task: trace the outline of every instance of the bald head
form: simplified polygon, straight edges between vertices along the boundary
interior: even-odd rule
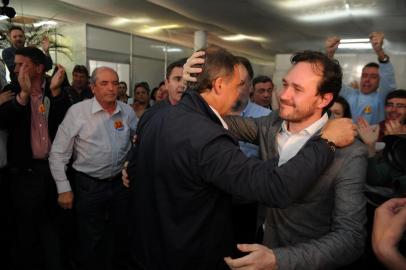
[[[91,75],[90,82],[93,86],[96,82],[98,78],[99,80],[100,74],[105,72],[114,74],[117,78],[117,82],[118,80],[118,75],[116,71],[109,67],[101,66],[103,67],[99,67],[93,70],[93,71]]]

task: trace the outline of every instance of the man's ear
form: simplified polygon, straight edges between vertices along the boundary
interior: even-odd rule
[[[224,78],[218,77],[212,82],[212,91],[213,91],[218,95],[222,93],[223,79]]]
[[[319,108],[324,108],[329,105],[331,101],[332,101],[334,96],[333,97],[333,93],[329,92],[331,93],[326,93],[321,95],[321,100],[319,104]]]

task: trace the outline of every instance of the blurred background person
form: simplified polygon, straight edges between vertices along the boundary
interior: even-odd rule
[[[145,83],[140,82],[142,83],[137,83],[134,87],[134,101],[132,105],[136,115],[137,121],[137,123],[146,109],[150,107],[149,102],[149,88],[146,87]]]
[[[128,103],[128,100],[129,96],[127,94],[127,86],[126,82],[122,81],[119,82],[118,90],[118,92],[119,90],[117,99],[125,103]]]
[[[331,108],[329,109],[333,118],[341,118],[343,117],[348,118],[352,118],[352,117],[349,104],[348,103],[343,97],[339,96],[338,96]]]

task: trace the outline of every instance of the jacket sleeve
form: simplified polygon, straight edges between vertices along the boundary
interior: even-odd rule
[[[247,158],[238,147],[229,137],[224,135],[216,138],[205,145],[200,151],[197,158],[199,175],[204,180],[231,194],[240,196],[246,199],[258,201],[272,207],[286,207],[300,198],[309,188],[331,162],[334,156],[334,154],[326,143],[318,137],[311,139],[296,156],[280,167],[277,167],[276,160],[261,161],[254,158]]]
[[[332,220],[331,231],[320,238],[290,246],[273,249],[279,269],[284,269],[288,270],[297,269],[334,269],[340,266],[347,265],[355,260],[363,253],[366,237],[366,198],[364,194],[365,178],[367,162],[367,153],[365,148],[360,146],[351,157],[347,158],[335,180],[334,203],[334,209],[331,215]]]
[[[3,50],[2,55],[3,60],[10,73],[13,73],[14,71],[14,67],[15,65],[14,60],[14,56],[12,52],[13,51],[8,48],[7,48]]]
[[[254,144],[258,144],[259,140],[259,128],[258,121],[264,117],[255,118],[236,116],[228,116],[224,118],[228,126],[228,130],[235,136],[237,140],[242,141],[248,142]],[[265,116],[266,119],[270,116]]]
[[[51,56],[48,54],[46,56],[46,61],[45,65],[46,64],[45,68],[47,71],[52,69],[53,63]]]
[[[0,106],[0,129],[9,129],[11,125],[17,121],[21,121],[21,116],[22,114],[27,112],[27,110],[30,110],[29,102],[27,105],[20,105],[17,101],[15,96],[13,99],[5,103]]]

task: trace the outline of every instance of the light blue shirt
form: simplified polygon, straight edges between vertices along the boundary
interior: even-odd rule
[[[131,138],[135,131],[137,123],[134,111],[130,106],[120,101],[117,101],[116,109],[111,116],[106,110],[105,112],[95,97],[75,104],[69,109],[63,121],[60,125],[52,146],[49,158],[51,172],[56,182],[58,193],[72,191],[65,171],[67,165],[73,153],[73,168],[78,171],[85,173],[93,177],[102,179],[111,177],[117,175],[121,170],[127,153],[131,146]]]
[[[268,115],[271,113],[271,110],[263,107],[249,101],[245,109],[241,112],[240,116],[256,118]],[[259,156],[258,151],[258,146],[250,143],[240,141],[239,144],[240,144],[240,148],[247,157],[257,157]]]
[[[364,94],[359,90],[357,90],[347,85],[343,85],[339,94],[346,99],[350,106],[353,121],[356,122],[361,115],[364,118],[371,124],[379,124],[379,122],[383,121],[385,117],[385,99],[388,93],[396,89],[395,75],[394,70],[392,65],[389,61],[388,63],[380,63],[379,66],[380,82],[378,90],[370,94]]]

